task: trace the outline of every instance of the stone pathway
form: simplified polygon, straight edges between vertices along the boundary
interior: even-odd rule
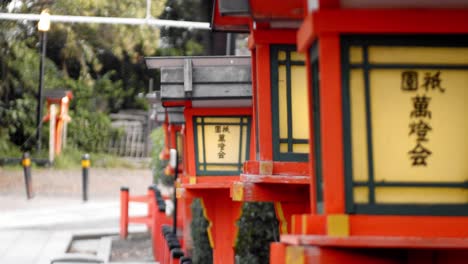
[[[52,259],[63,255],[69,247],[73,237],[80,236],[118,235],[119,231],[119,219],[120,215],[119,192],[120,186],[130,186],[131,193],[138,194],[146,194],[147,187],[151,182],[151,170],[103,170],[99,175],[95,169],[91,175],[89,200],[85,202],[81,201],[79,182],[79,175],[75,172],[59,171],[55,175],[52,169],[37,170],[33,177],[36,196],[28,201],[25,197],[21,171],[6,171],[0,169],[0,264],[49,264]],[[133,203],[130,206],[130,215],[145,215],[147,211],[146,205]],[[130,225],[129,232],[145,232],[147,227],[139,225]]]

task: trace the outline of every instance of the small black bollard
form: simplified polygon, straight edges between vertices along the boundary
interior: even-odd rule
[[[31,181],[31,161],[30,156],[28,152],[26,152],[23,154],[22,161],[22,165],[24,169],[25,187],[26,191],[27,199],[31,199],[33,196]]]
[[[82,167],[82,180],[83,200],[85,203],[88,199],[88,179],[89,175],[90,159],[90,155],[88,154],[84,154],[82,157],[81,163]]]

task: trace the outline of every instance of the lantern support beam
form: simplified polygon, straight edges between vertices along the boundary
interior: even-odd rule
[[[151,18],[136,18],[114,17],[83,16],[55,15],[50,15],[50,22],[73,23],[87,23],[110,24],[137,25],[145,25],[159,27],[169,27],[193,29],[210,30],[210,24],[207,22],[181,21],[170,20],[166,20]],[[16,20],[39,21],[41,15],[37,14],[15,13],[0,13],[0,20]]]

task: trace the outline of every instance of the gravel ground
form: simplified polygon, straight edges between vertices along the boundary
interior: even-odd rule
[[[97,198],[98,199],[119,197],[120,187],[125,186],[130,188],[130,192],[141,194],[146,193],[148,187],[152,182],[151,169],[128,169],[114,168],[110,169],[100,168],[90,168],[88,195],[89,199]],[[82,193],[82,173],[81,169],[67,170],[58,170],[51,168],[33,168],[32,173],[32,184],[34,193],[36,197],[57,197],[70,198],[81,197]],[[24,175],[22,169],[7,169],[0,167],[0,196],[25,196]]]
[[[147,262],[154,261],[152,250],[152,244],[151,237],[146,233],[144,234],[134,234],[128,236],[127,240],[122,240],[117,237],[112,241],[111,256],[110,258],[111,262],[133,262],[131,261]]]

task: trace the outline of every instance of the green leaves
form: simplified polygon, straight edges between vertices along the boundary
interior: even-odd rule
[[[110,118],[105,114],[101,112],[91,112],[84,110],[80,110],[76,113],[71,112],[72,120],[69,125],[69,141],[70,145],[84,151],[91,152],[102,152],[106,151],[111,137],[114,130],[112,128],[110,122]]]
[[[194,199],[191,206],[192,214],[191,231],[191,235],[193,242],[193,249],[191,258],[194,264],[208,264],[213,263],[212,250],[210,246],[208,237],[207,230],[209,223],[203,214],[203,210],[202,205],[200,199]]]
[[[3,127],[2,132],[3,136],[0,136],[4,139],[10,139],[15,144],[26,149],[34,144],[35,140],[27,140],[34,136],[36,130],[35,115],[30,114],[36,112],[36,106],[35,99],[31,97],[26,97],[24,98],[19,98],[10,102],[6,105],[0,105],[0,127]]]
[[[168,164],[168,161],[160,160],[159,156],[164,147],[164,132],[161,126],[152,132],[150,136],[152,144],[151,155],[151,165],[153,172],[154,182],[158,183],[159,182],[167,186],[173,186],[174,181],[174,177],[165,175],[165,169]]]
[[[269,263],[269,246],[270,242],[277,241],[279,237],[278,223],[272,203],[267,203],[254,202],[250,203],[244,203],[242,215],[237,224],[239,228],[239,231],[236,246],[236,263],[249,264],[258,264]]]

